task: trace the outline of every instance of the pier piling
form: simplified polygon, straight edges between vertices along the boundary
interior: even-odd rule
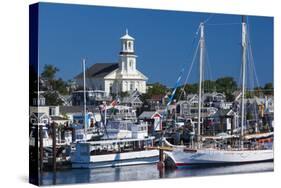
[[[159,148],[159,162],[157,163],[157,167],[159,171],[159,177],[162,178],[163,178],[165,168],[164,157],[164,153],[163,149]]]

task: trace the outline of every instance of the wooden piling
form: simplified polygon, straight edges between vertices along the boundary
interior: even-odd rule
[[[55,123],[52,123],[52,130],[53,134],[52,139],[52,144],[53,158],[53,171],[56,172],[56,127]]]
[[[163,178],[165,168],[164,157],[164,150],[160,148],[159,149],[159,162],[157,163],[157,167],[159,171],[159,177],[162,178]]]
[[[159,161],[163,162],[163,157],[164,159],[163,154],[164,154],[163,149],[160,148],[159,151]]]

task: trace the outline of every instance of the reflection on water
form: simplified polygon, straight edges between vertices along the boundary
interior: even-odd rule
[[[121,167],[110,168],[90,169],[72,169],[61,171],[55,173],[49,172],[44,172],[42,176],[42,181],[43,185],[62,184],[87,183],[109,182],[118,181],[146,180],[150,179],[169,178],[183,177],[198,176],[215,175],[228,174],[241,173],[262,172],[273,171],[273,162],[267,162],[263,163],[256,163],[240,165],[230,166],[211,167],[197,168],[186,168],[171,170],[167,170],[163,172],[158,171],[156,164],[150,165],[127,166]]]

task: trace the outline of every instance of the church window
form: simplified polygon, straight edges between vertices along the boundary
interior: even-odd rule
[[[125,49],[126,51],[127,49],[127,45],[124,45]]]
[[[128,49],[131,49],[131,42],[128,42]]]

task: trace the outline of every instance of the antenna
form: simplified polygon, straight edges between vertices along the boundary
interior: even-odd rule
[[[242,23],[246,23],[246,16],[244,15],[242,15]]]

